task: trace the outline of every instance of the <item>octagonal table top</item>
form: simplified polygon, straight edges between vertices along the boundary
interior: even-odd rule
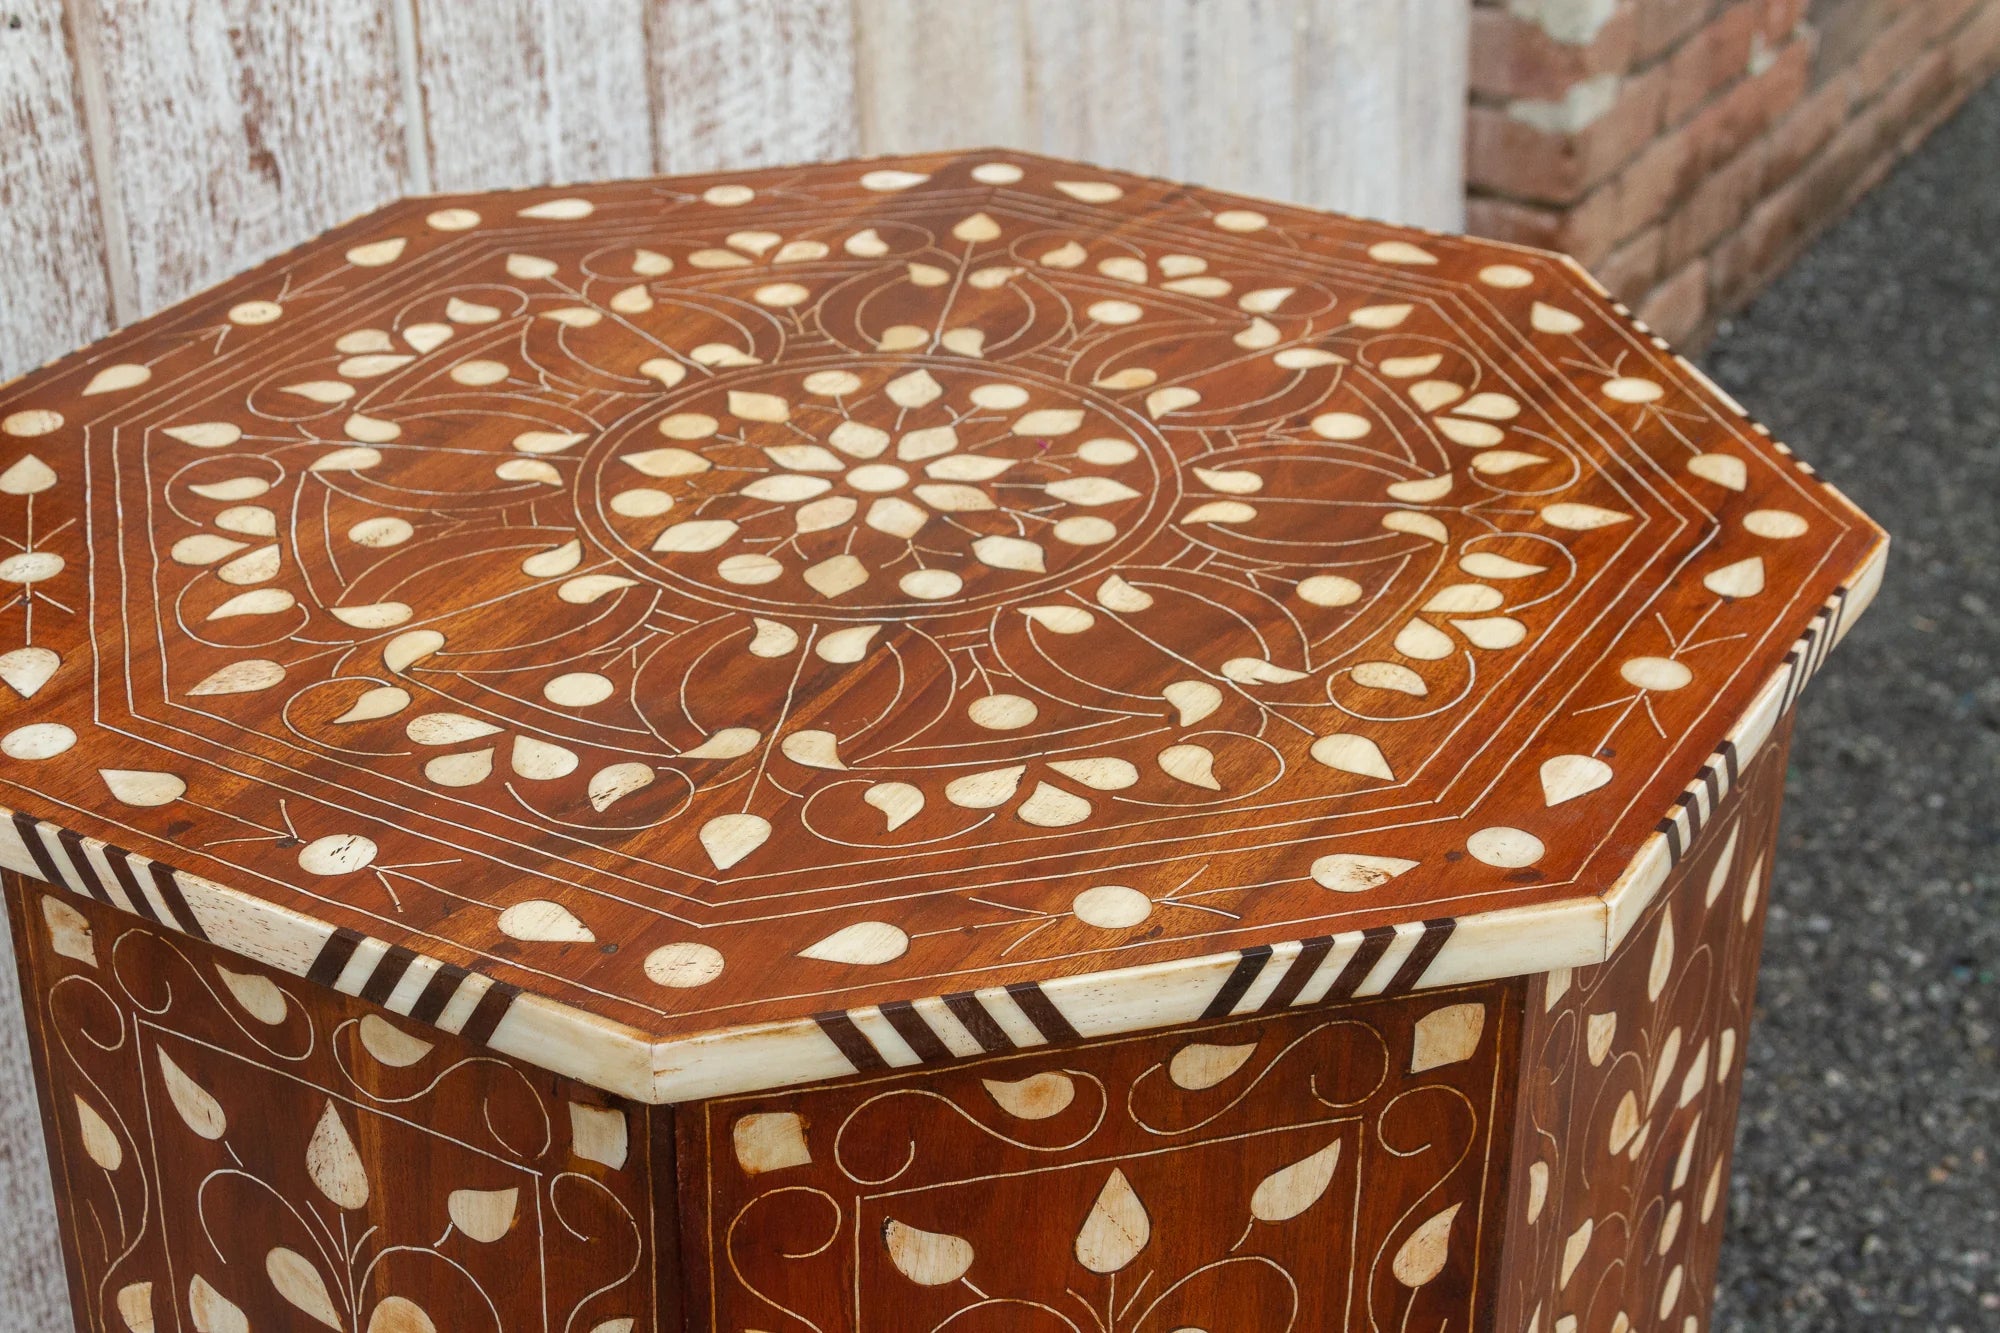
[[[1354,995],[1558,969],[1603,959],[1879,581],[1884,534],[1562,256],[1353,220],[1004,150],[398,202],[0,390],[0,445],[0,862],[627,1096],[672,1100]]]

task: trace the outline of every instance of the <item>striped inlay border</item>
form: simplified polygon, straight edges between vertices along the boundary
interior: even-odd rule
[[[345,928],[331,928],[303,968],[287,968],[269,959],[262,960],[321,986],[365,1000],[395,1014],[407,1016],[486,1047],[520,991],[518,987]],[[201,895],[174,867],[16,811],[9,814],[12,826],[41,879],[179,934],[213,943],[189,899]]]
[[[1090,977],[1012,984],[953,993],[933,1000],[903,1001],[816,1014],[813,1021],[855,1073],[951,1062],[989,1054],[1124,1033],[1158,1026],[1335,1004],[1359,997],[1402,994],[1419,988],[1456,928],[1456,918],[1439,918],[1245,949],[1205,961],[1221,978],[1207,996],[1182,997],[1175,1010],[1198,1006],[1184,1018],[1165,1014],[1143,980],[1130,981],[1131,995],[1115,1001]]]

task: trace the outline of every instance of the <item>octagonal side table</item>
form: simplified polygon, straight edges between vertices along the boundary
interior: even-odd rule
[[[1379,225],[1007,151],[400,202],[0,390],[0,845],[80,1330],[119,1331],[1118,1333],[1705,1328],[1794,702],[1880,584],[1884,534],[1562,256]]]

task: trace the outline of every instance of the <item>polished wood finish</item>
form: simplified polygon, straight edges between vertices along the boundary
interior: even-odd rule
[[[1210,1329],[1230,1310],[1266,1329],[1596,1329],[1703,1308],[1791,706],[1880,583],[1883,534],[1563,258],[1381,226],[1018,154],[986,152],[403,203],[0,391],[0,631],[0,864],[9,869],[85,1326],[144,1333],[116,1296],[141,1283],[203,1333],[306,1317],[357,1333],[424,1333],[476,1287],[495,1328],[632,1329]]]
[[[1745,778],[1742,797],[1722,813],[1692,858],[1607,964],[1537,977],[1529,986],[1512,1160],[1514,1183],[1497,1330],[1531,1329],[1562,1333],[1602,1328],[1707,1329],[1726,1214],[1728,1180],[1773,854],[1776,850],[1790,720]]]
[[[1120,1333],[1213,1325],[1224,1310],[1234,1326],[1269,1331],[1480,1326],[1496,1292],[1504,1160],[1523,986],[1518,980],[1264,1019],[1243,1020],[977,1062],[945,1072],[909,1071],[817,1089],[724,1099],[690,1108],[679,1119],[688,1307],[698,1328],[756,1327],[779,1311],[802,1326],[830,1329],[974,1329]]]
[[[626,1103],[11,874],[7,878],[81,1330],[193,1327],[211,1333],[316,1322],[374,1333],[423,1333],[449,1312],[495,1330],[805,1327],[870,1333],[1042,1329],[1055,1333],[1213,1327],[1220,1313],[1262,1332],[1381,1328],[1548,1329],[1706,1325],[1785,757],[1781,734],[1611,962],[1597,967],[1242,1019],[666,1108]]]
[[[329,1327],[354,1333],[570,1329],[608,1333],[676,1327],[671,1144],[662,1160],[648,1122],[670,1110],[631,1105],[289,976],[10,873],[5,890],[29,1011],[77,1328],[95,1333],[217,1333]]]
[[[1660,821],[1725,744],[1746,760],[1880,574],[1881,534],[1561,261],[1001,153],[411,203],[388,209],[7,390],[0,414],[12,458],[0,481],[22,646],[10,652],[0,793],[19,814],[16,868],[62,877],[231,947],[634,1096],[678,1099],[866,1069],[973,1038],[939,1018],[915,1046],[882,1026],[877,1007],[972,994],[1022,1041],[1108,1033],[1205,1015],[1259,950],[1400,934],[1376,989],[1434,985],[1600,959],[1682,849]],[[1021,985],[1049,990],[1053,1027],[1004,997]]]

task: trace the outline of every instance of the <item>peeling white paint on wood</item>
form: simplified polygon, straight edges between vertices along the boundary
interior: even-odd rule
[[[0,378],[16,374],[400,194],[745,167],[920,148],[1010,144],[1235,189],[1443,228],[1459,223],[1467,14],[1456,0],[1106,0],[1002,0],[971,6],[944,0],[577,0],[289,0],[284,4],[30,0],[21,27],[0,30],[0,253]]]

